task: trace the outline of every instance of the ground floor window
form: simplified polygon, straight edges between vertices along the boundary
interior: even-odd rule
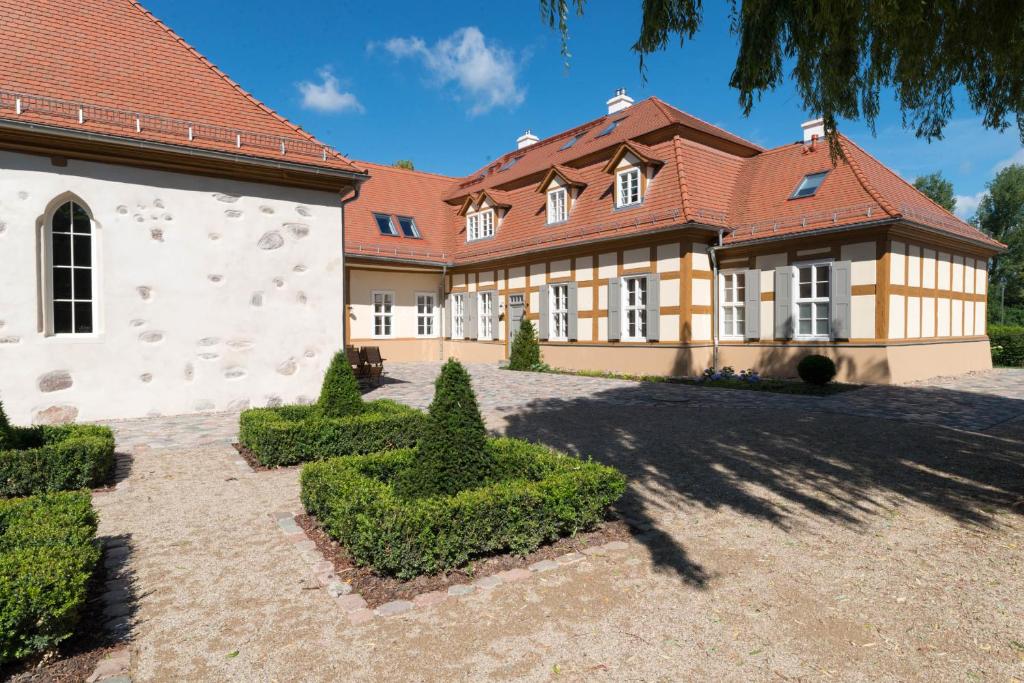
[[[54,213],[50,225],[50,239],[49,252],[51,279],[52,333],[57,334],[86,334],[94,332],[94,317],[92,221],[86,210],[73,200],[60,205]]]
[[[723,272],[721,276],[721,337],[738,339],[744,337],[745,327],[745,293],[746,289],[745,274],[742,270],[741,271]]]
[[[435,295],[430,293],[419,293],[416,295],[417,307],[416,311],[417,321],[417,336],[426,337],[434,336],[435,332]]]
[[[393,315],[394,293],[385,291],[373,291],[374,331],[374,337],[390,337],[393,333]]]
[[[454,294],[450,297],[452,306],[451,315],[452,326],[451,335],[453,339],[462,339],[465,335],[465,294]]]
[[[569,316],[569,297],[567,284],[554,284],[549,286],[550,339],[564,341],[568,340]]]
[[[493,292],[483,292],[478,295],[478,306],[479,320],[478,339],[485,340],[490,340],[494,339],[493,319],[493,314],[495,302],[495,296]]]
[[[796,282],[794,301],[796,312],[798,338],[815,338],[828,339],[830,334],[830,306],[831,262],[820,262],[817,263],[798,264],[796,268]]]
[[[647,278],[643,276],[623,278],[622,295],[623,326],[622,333],[622,339],[629,341],[642,341],[646,339],[647,333],[646,309],[647,303]]]

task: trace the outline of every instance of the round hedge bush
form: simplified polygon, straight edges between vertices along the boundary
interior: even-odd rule
[[[820,355],[813,354],[804,357],[799,363],[797,367],[797,371],[802,380],[809,384],[822,386],[832,381],[837,373],[836,367],[834,363],[830,358]]]

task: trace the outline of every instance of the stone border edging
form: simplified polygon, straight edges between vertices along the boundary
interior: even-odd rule
[[[477,579],[469,584],[456,584],[443,591],[439,590],[419,594],[411,600],[393,600],[371,609],[364,598],[336,575],[331,562],[325,558],[294,519],[304,512],[278,511],[270,514],[283,534],[295,547],[309,566],[318,585],[326,590],[346,615],[352,625],[366,624],[378,617],[393,617],[442,603],[451,598],[464,597],[482,591],[489,591],[503,584],[523,581],[535,575],[555,570],[584,561],[589,556],[603,556],[628,550],[631,545],[624,541],[612,541],[602,545],[571,552],[552,559],[538,561],[525,568],[515,568]]]

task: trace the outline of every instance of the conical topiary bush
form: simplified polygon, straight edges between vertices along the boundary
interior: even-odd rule
[[[513,370],[531,370],[540,363],[540,348],[534,328],[531,322],[524,317],[521,323],[520,328],[513,340],[510,352],[509,368]]]
[[[444,365],[435,385],[435,394],[429,409],[430,422],[421,441],[416,465],[408,472],[399,488],[404,493],[417,496],[450,495],[481,485],[493,472],[492,458],[487,448],[487,434],[472,387],[469,374],[459,361],[451,359]]]
[[[326,372],[317,405],[321,413],[326,417],[340,417],[356,414],[363,410],[364,405],[358,383],[355,377],[345,351],[341,350],[335,354]]]

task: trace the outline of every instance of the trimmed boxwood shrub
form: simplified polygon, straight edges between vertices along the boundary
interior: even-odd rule
[[[95,541],[96,519],[88,492],[63,492],[0,501],[0,665],[51,649],[72,634],[87,598],[87,588],[100,556],[100,550]]]
[[[263,466],[285,466],[342,455],[370,453],[383,450],[409,447],[416,444],[426,428],[428,418],[425,413],[389,400],[364,402],[359,413],[338,418],[324,417],[316,405],[297,405],[245,410],[240,417],[239,442],[251,451]]]
[[[484,448],[493,462],[492,477],[481,485],[452,494],[429,497],[405,497],[396,492],[394,484],[416,465],[417,449],[409,449],[309,463],[302,468],[301,497],[306,510],[317,517],[331,536],[341,542],[358,562],[403,579],[454,569],[479,555],[505,551],[527,554],[545,542],[592,527],[604,518],[606,508],[625,492],[625,477],[614,468],[567,455],[517,439],[490,439]]]
[[[1008,325],[990,325],[988,331],[992,353],[992,360],[994,365],[1007,367],[1024,367],[1024,327]]]
[[[99,486],[110,478],[115,461],[114,454],[115,441],[112,431],[106,427],[95,425],[58,425],[33,427],[9,427],[7,431],[7,448],[0,451],[0,497],[11,497]]]
[[[532,322],[523,316],[518,332],[513,339],[510,351],[509,369],[513,370],[526,371],[534,370],[541,362],[539,343]]]
[[[336,418],[359,413],[363,410],[364,404],[359,387],[345,352],[340,350],[333,357],[324,378],[317,406],[325,417],[332,417]]]
[[[812,354],[802,358],[798,364],[797,371],[802,380],[809,384],[822,386],[831,382],[837,373],[836,367],[833,361],[829,358],[821,355]]]

